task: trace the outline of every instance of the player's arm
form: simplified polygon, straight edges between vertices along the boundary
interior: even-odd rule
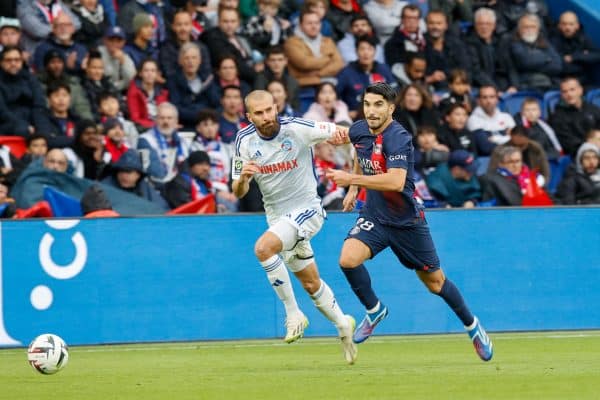
[[[241,198],[245,196],[249,190],[250,181],[255,174],[259,172],[259,168],[258,164],[254,161],[244,162],[240,175],[238,179],[234,179],[232,183],[232,192],[237,198]]]
[[[403,168],[390,168],[384,174],[370,175],[365,175],[347,172],[339,170],[329,170],[326,174],[328,178],[333,180],[336,184],[344,187],[351,186],[363,187],[367,189],[382,191],[395,191],[399,192],[403,190],[407,174],[407,170]]]
[[[329,143],[336,146],[342,145],[350,143],[349,128],[341,125],[335,125],[335,130],[330,138],[326,140]]]
[[[356,206],[356,200],[359,191],[359,187],[355,185],[349,185],[347,191],[347,192],[343,200],[343,211],[352,211]],[[353,173],[359,175],[357,174],[362,174],[362,170],[358,162],[357,154],[355,152],[354,156],[353,167]]]

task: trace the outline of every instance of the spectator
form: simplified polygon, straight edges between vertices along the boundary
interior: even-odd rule
[[[451,70],[459,68],[470,72],[470,64],[467,52],[462,42],[457,38],[447,32],[448,26],[446,17],[443,12],[434,10],[429,12],[426,19],[427,27],[425,53],[427,61],[427,71],[426,82],[432,85],[437,90],[444,90],[447,86],[447,78]]]
[[[491,203],[497,206],[520,206],[522,203],[524,183],[523,165],[521,153],[518,148],[511,146],[503,146],[496,148],[498,153],[497,158],[499,161],[497,168],[492,168],[481,178],[482,190],[482,201]]]
[[[364,36],[356,39],[356,51],[358,59],[350,63],[339,72],[337,76],[337,92],[340,99],[345,102],[350,110],[350,117],[355,120],[357,115],[362,112],[362,97],[364,91],[369,84],[377,82],[386,82],[395,88],[397,86],[396,81],[391,72],[386,64],[381,64],[375,61],[376,38],[369,36]]]
[[[113,26],[108,28],[105,32],[102,44],[98,48],[103,61],[105,75],[109,78],[115,87],[120,92],[125,91],[136,74],[136,67],[130,56],[123,50],[125,45],[125,33],[121,27],[117,26]]]
[[[152,59],[147,59],[141,63],[137,78],[131,81],[127,94],[127,102],[130,118],[135,123],[138,130],[152,128],[155,124],[155,120],[157,112],[157,107],[168,100],[168,90],[158,82],[158,66],[156,61]]]
[[[303,10],[308,11],[314,12],[318,15],[321,22],[321,29],[320,31],[323,36],[333,38],[334,34],[332,25],[327,16],[329,8],[329,0],[305,0],[295,13],[290,17],[294,30],[296,30],[298,26],[299,22],[299,16]]]
[[[210,172],[211,180],[217,182],[222,186],[221,190],[229,191],[227,187],[229,177],[232,153],[232,148],[223,143],[219,135],[219,115],[214,109],[203,109],[198,116],[198,122],[195,129],[195,135],[194,139],[190,145],[190,154],[200,150],[208,153],[210,160]]]
[[[110,162],[110,153],[105,152],[102,134],[93,120],[82,120],[76,125],[74,141],[71,147],[62,149],[74,170],[73,175],[79,178],[84,178],[92,180],[96,180],[100,178],[105,167]]]
[[[9,186],[13,186],[25,166],[20,159],[15,156],[11,153],[11,149],[6,145],[0,145],[0,183]]]
[[[219,134],[224,144],[231,144],[235,141],[236,133],[249,124],[244,115],[244,109],[242,91],[239,86],[230,85],[223,88],[223,92],[220,103],[221,103],[221,111],[219,119]]]
[[[141,69],[143,61],[149,58],[158,61],[158,47],[155,46],[152,41],[154,36],[154,25],[153,21],[149,15],[144,13],[140,13],[135,15],[133,19],[133,28],[134,36],[125,46],[123,50],[131,59],[138,70],[139,71]],[[128,4],[135,3],[135,1],[132,1]]]
[[[296,117],[301,115],[289,104],[287,96],[287,91],[284,83],[278,80],[272,80],[267,86],[267,91],[272,95],[280,117]]]
[[[466,109],[463,104],[459,103],[450,105],[446,110],[444,117],[445,122],[440,128],[438,132],[438,136],[440,143],[448,147],[449,151],[465,150],[474,155],[477,155],[477,148],[473,133],[466,128],[468,114]]]
[[[218,16],[218,26],[207,30],[201,35],[200,39],[205,43],[209,50],[211,61],[215,69],[219,67],[219,63],[225,55],[232,55],[239,71],[239,78],[252,84],[256,73],[252,56],[252,50],[247,40],[236,32],[240,27],[240,18],[238,10],[234,8],[219,7]]]
[[[375,33],[372,25],[368,17],[364,15],[355,15],[351,21],[350,27],[349,31],[345,33],[344,37],[337,43],[338,50],[343,59],[346,64],[357,60],[356,47],[356,39],[363,36],[371,36],[375,37]],[[385,63],[385,58],[383,48],[380,42],[376,42],[375,59],[378,63],[383,64]]]
[[[517,124],[510,132],[511,140],[506,144],[512,146],[519,148],[521,151],[523,162],[530,170],[534,170],[544,177],[544,185],[547,185],[550,180],[550,169],[547,156],[542,146],[529,138],[528,131],[523,127]]]
[[[399,92],[396,104],[396,108],[393,114],[393,118],[397,121],[414,136],[420,127],[425,125],[429,126],[438,127],[440,118],[437,112],[433,106],[433,102],[429,93],[421,86],[417,84],[411,84],[406,86]]]
[[[102,93],[99,98],[99,107],[100,119],[103,123],[112,118],[118,119],[125,133],[125,142],[129,148],[136,148],[139,134],[133,122],[124,118],[120,109],[121,105],[117,96],[111,93]]]
[[[71,112],[74,114],[86,119],[93,119],[92,109],[86,94],[82,86],[78,77],[68,74],[65,70],[65,62],[63,54],[56,50],[49,50],[44,57],[44,69],[38,72],[37,77],[44,92],[46,91],[49,85],[60,82],[69,86],[71,95]]]
[[[279,80],[285,85],[288,96],[288,100],[293,108],[298,109],[300,104],[298,96],[299,86],[297,81],[289,74],[287,66],[288,62],[285,52],[282,46],[273,46],[267,50],[265,62],[265,69],[257,74],[254,84],[254,89],[260,89],[265,90],[268,83],[274,80]]]
[[[0,17],[0,52],[5,46],[17,47],[21,47],[21,25],[18,19],[14,18]],[[30,53],[26,51],[22,52],[24,62],[27,63],[30,57]]]
[[[515,117],[516,125],[522,125],[527,131],[527,135],[531,140],[536,142],[541,145],[550,162],[557,162],[561,156],[563,151],[554,131],[551,126],[541,119],[541,108],[538,100],[531,98],[527,98],[522,102],[521,111]]]
[[[47,139],[44,135],[38,134],[33,134],[26,137],[26,150],[21,159],[22,164],[26,167],[33,161],[41,159],[45,156],[48,151],[48,143]]]
[[[161,46],[159,52],[159,60],[160,68],[164,76],[168,77],[172,76],[180,71],[179,58],[180,50],[183,45],[192,42],[197,45],[200,50],[200,57],[201,61],[200,68],[200,73],[203,77],[212,74],[212,69],[210,57],[208,49],[204,43],[196,40],[193,36],[193,31],[194,27],[192,17],[189,12],[179,8],[175,13],[172,20],[171,27],[172,34]]]
[[[327,210],[335,210],[339,211],[343,210],[343,202],[346,192],[344,188],[339,186],[333,181],[327,178],[326,173],[329,169],[339,169],[345,166],[336,164],[336,147],[326,142],[322,142],[314,145],[314,159],[315,171],[318,183],[317,188],[317,194],[321,197],[323,206]]]
[[[521,17],[528,14],[535,15],[539,20],[544,22],[544,28],[550,28],[552,24],[549,14],[547,5],[545,0],[508,0],[504,1],[496,1],[494,5],[498,18],[498,23],[497,32],[502,35],[511,33],[517,28]]]
[[[111,164],[109,169],[110,175],[103,179],[102,183],[112,187],[117,188],[130,193],[147,200],[159,206],[166,211],[169,207],[165,200],[155,188],[151,182],[147,178],[143,168],[141,158],[137,151],[133,150],[129,150],[122,155],[116,163]]]
[[[11,218],[15,215],[16,209],[15,200],[9,196],[9,188],[7,185],[0,183],[0,218]]]
[[[474,133],[477,144],[477,152],[478,156],[489,156],[496,145],[503,144],[510,140],[509,131],[516,125],[514,119],[510,114],[500,111],[498,107],[498,93],[496,88],[492,86],[482,86],[479,91],[477,103],[478,105],[470,116],[467,123],[467,129]]]
[[[443,114],[445,109],[450,105],[457,103],[463,104],[469,114],[473,108],[471,94],[471,88],[468,75],[466,71],[461,69],[455,69],[450,72],[448,83],[449,92],[448,92],[442,96],[439,104],[439,108]]]
[[[334,81],[336,74],[343,68],[344,63],[333,40],[327,37],[323,37],[320,31],[320,20],[316,13],[308,11],[303,11],[300,16],[299,25],[294,35],[286,40],[285,45],[285,51],[289,61],[288,67],[291,75],[295,77],[301,87],[315,86],[324,80]]]
[[[187,161],[187,170],[178,174],[175,178],[165,186],[166,197],[173,208],[175,208],[192,201],[200,199],[210,194],[215,194],[218,212],[233,212],[237,211],[237,199],[231,192],[221,190],[222,188],[217,187],[211,179],[211,167],[209,155],[203,151],[195,151],[189,154]]]
[[[96,121],[100,121],[99,102],[100,96],[105,93],[112,93],[121,102],[122,100],[110,78],[104,75],[104,66],[103,61],[99,52],[94,50],[90,52],[85,70],[85,74],[82,80],[82,85],[92,109],[93,116]]]
[[[577,78],[571,77],[567,77],[561,81],[560,85],[561,99],[554,111],[550,116],[549,122],[556,133],[556,135],[565,153],[574,158],[579,148],[584,141],[586,133],[593,128],[600,129],[600,108],[584,100],[583,93],[583,89]]]
[[[47,98],[49,106],[49,128],[43,132],[48,138],[48,144],[50,148],[58,147],[63,148],[71,146],[74,140],[76,131],[75,129],[80,117],[71,111],[71,100],[70,87],[65,83],[58,81],[48,86],[47,91]]]
[[[164,4],[159,0],[131,0],[126,2],[119,10],[117,20],[117,25],[122,27],[129,38],[137,34],[139,28],[136,23],[136,18],[139,15],[145,15],[151,20],[153,25],[152,34],[150,38],[150,43],[153,48],[156,48],[166,40],[166,25],[164,15]]]
[[[409,4],[404,7],[401,14],[400,23],[390,38],[385,44],[384,48],[386,61],[393,71],[401,67],[402,64],[408,62],[408,54],[418,52],[420,53],[425,51],[426,42],[423,30],[419,23],[421,16],[421,11],[419,7],[413,4]]]
[[[201,68],[202,62],[200,49],[194,42],[189,42],[182,45],[179,52],[179,58],[180,72],[173,75],[169,78],[168,84],[170,100],[177,107],[179,115],[180,122],[185,130],[193,130],[198,112],[210,104],[209,88],[213,80],[213,75],[203,73]]]
[[[208,16],[208,14],[215,14],[214,10],[210,9],[207,0],[187,0],[182,10],[186,11],[190,15],[192,22],[192,28],[191,33],[195,41],[199,39],[200,35],[206,30],[214,26]],[[216,17],[212,16],[215,20]],[[174,29],[172,25],[173,31]]]
[[[292,27],[289,21],[278,16],[278,11],[280,4],[280,0],[257,0],[258,10],[258,15],[251,16],[242,28],[241,32],[250,42],[253,48],[264,54],[270,46],[282,45],[288,37],[292,35],[293,31]]]
[[[352,124],[352,118],[350,117],[347,105],[337,97],[335,86],[329,82],[323,82],[317,87],[315,100],[309,107],[303,118],[318,121],[325,121],[348,126]]]
[[[74,40],[74,35],[76,28],[72,18],[69,14],[62,12],[52,19],[52,32],[47,39],[43,41],[37,46],[33,55],[33,68],[38,71],[43,68],[43,62],[45,54],[51,50],[56,50],[62,53],[65,63],[67,73],[78,75],[83,71],[82,64],[87,55],[88,51],[84,45]]]
[[[99,0],[79,0],[79,4],[73,6],[73,11],[81,21],[81,27],[75,35],[75,40],[89,49],[97,47],[101,40],[106,29],[110,27],[110,22],[105,14],[103,6],[97,2]]]
[[[545,91],[557,85],[562,69],[562,62],[561,58],[552,45],[545,37],[541,30],[541,26],[539,18],[532,14],[526,14],[519,19],[518,28],[510,43],[510,59],[516,70],[518,78],[518,90],[534,90]]]
[[[357,15],[364,15],[364,12],[360,4],[357,0],[331,0],[330,5],[325,18],[331,23],[333,30],[333,34],[332,39],[336,42],[342,39],[348,30],[352,19]],[[301,20],[300,24],[302,24]]]
[[[431,10],[439,10],[444,13],[448,22],[448,25],[452,27],[452,31],[456,34],[460,34],[460,22],[473,22],[473,1],[471,0],[448,1],[442,0],[429,0],[429,6]]]
[[[600,63],[600,51],[587,36],[583,34],[576,14],[570,11],[566,11],[561,14],[558,25],[558,31],[551,38],[551,42],[559,54],[562,58],[563,63],[562,76],[578,76],[583,84],[590,84],[593,80],[594,69],[598,67]]]
[[[422,53],[410,52],[407,57],[405,63],[395,63],[392,72],[397,79],[400,86],[403,87],[414,83],[425,87],[427,86],[425,79],[427,65],[425,55]],[[433,88],[428,87],[428,91],[433,91]]]
[[[440,164],[448,161],[449,155],[449,151],[448,146],[440,143],[438,139],[436,129],[430,126],[421,126],[417,132],[416,141],[416,148],[418,152],[415,155],[415,166],[422,175],[426,175],[436,168]]]
[[[69,166],[67,157],[66,156],[62,149],[55,148],[48,151],[43,159],[42,164],[44,168],[54,171],[62,173],[67,173],[68,167]]]
[[[11,131],[3,134],[16,135],[26,137],[30,134],[36,132],[44,134],[49,127],[47,116],[47,109],[44,96],[40,85],[36,78],[30,73],[28,69],[23,67],[23,61],[22,52],[19,48],[7,46],[0,53],[0,96],[4,102],[0,107],[4,108],[0,112],[7,119],[4,123],[4,127],[10,127]]]
[[[249,83],[241,79],[236,61],[234,56],[228,55],[224,55],[222,59],[218,61],[218,66],[216,70],[216,78],[211,82],[207,95],[209,99],[209,105],[213,108],[218,108],[222,107],[221,102],[225,87],[232,86],[238,87],[241,91],[243,98],[250,92],[251,88]]]
[[[600,148],[600,129],[595,129],[595,128],[589,130],[586,135],[586,141],[587,143],[591,143],[595,145],[599,148]]]
[[[125,132],[121,121],[117,118],[107,118],[102,125],[102,132],[104,135],[103,140],[104,148],[109,157],[107,157],[109,163],[116,163],[124,153],[130,149],[125,140]]]
[[[590,143],[584,143],[580,147],[575,158],[575,163],[568,169],[566,174],[560,184],[556,194],[561,204],[600,204],[600,171],[599,164],[600,152],[599,148]]]
[[[442,163],[425,177],[426,182],[430,192],[441,205],[448,208],[455,207],[474,208],[481,199],[481,188],[479,182],[476,177],[476,169],[477,169],[473,155],[465,150],[455,150],[450,153],[447,163]]]
[[[112,209],[112,204],[104,192],[104,190],[97,184],[93,184],[86,189],[81,198],[80,202],[83,214],[87,218],[110,217],[116,217],[121,215]]]
[[[138,142],[138,148],[141,152],[146,169],[152,181],[162,184],[173,179],[178,172],[182,164],[188,156],[189,150],[188,146],[180,137],[177,130],[179,124],[177,108],[172,104],[167,102],[158,105],[157,120],[156,126],[141,135]]]
[[[471,64],[473,83],[475,87],[494,85],[502,91],[513,93],[517,91],[518,79],[517,72],[513,65],[509,56],[507,43],[496,32],[496,15],[492,9],[488,8],[480,8],[475,13],[474,31],[465,39]]]
[[[363,10],[372,23],[373,28],[380,43],[384,45],[392,35],[400,23],[403,8],[408,5],[408,1],[396,0],[369,0],[364,3]]]
[[[31,54],[40,42],[48,38],[53,30],[52,25],[58,15],[63,13],[68,15],[73,24],[74,31],[80,30],[81,24],[79,20],[62,0],[32,0],[28,1],[18,1],[17,10],[17,17],[21,23],[24,35],[23,40],[24,49]]]

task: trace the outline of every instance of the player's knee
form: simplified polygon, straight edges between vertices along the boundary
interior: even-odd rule
[[[357,257],[355,255],[342,253],[339,260],[339,264],[341,268],[349,269],[354,268],[358,266],[362,263],[362,260],[361,260]]]
[[[315,293],[319,290],[321,283],[320,279],[310,279],[308,280],[304,280],[302,281],[302,285],[305,291],[310,294],[314,294]]]
[[[254,251],[256,256],[258,260],[263,261],[268,259],[277,253],[273,246],[266,241],[259,238],[255,245]]]
[[[438,278],[434,279],[433,279],[425,281],[424,282],[425,285],[430,292],[434,294],[438,294],[441,292],[443,284],[444,284],[444,279],[442,278],[436,279]]]

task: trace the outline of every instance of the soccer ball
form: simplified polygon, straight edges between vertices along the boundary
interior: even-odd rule
[[[62,338],[54,334],[47,333],[37,336],[31,343],[28,348],[28,360],[31,366],[37,371],[45,375],[54,374],[64,368],[68,362],[69,357],[67,345]]]

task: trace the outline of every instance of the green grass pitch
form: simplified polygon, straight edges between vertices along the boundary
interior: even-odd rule
[[[600,399],[600,391],[596,386],[600,379],[600,331],[546,332],[492,334],[495,351],[494,359],[486,364],[478,359],[466,335],[442,335],[374,337],[359,346],[359,356],[356,365],[346,366],[341,353],[341,347],[334,338],[305,339],[290,345],[277,341],[242,341],[71,347],[69,364],[56,375],[46,376],[37,373],[27,364],[25,349],[0,349],[0,399],[21,400],[45,399],[66,400],[159,400],[248,399],[267,400],[308,399],[312,400],[457,399],[523,399],[527,400],[548,399]]]

